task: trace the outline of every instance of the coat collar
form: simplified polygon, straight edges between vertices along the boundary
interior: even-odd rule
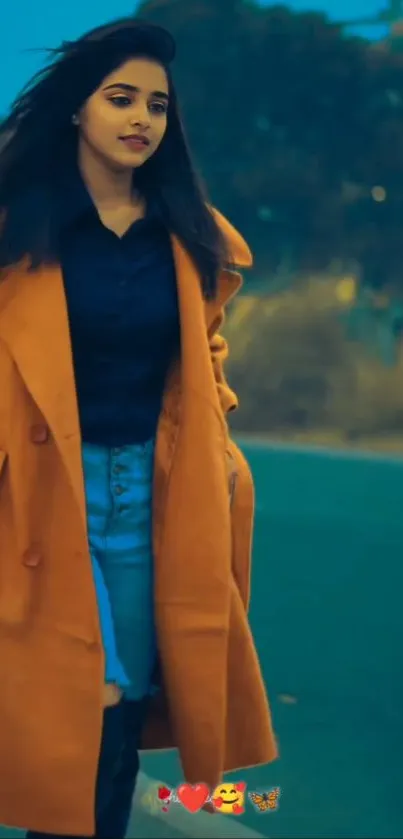
[[[0,334],[18,368],[25,385],[50,428],[62,456],[81,509],[85,527],[85,505],[82,472],[79,421],[74,380],[68,317],[61,269],[58,265],[43,267],[32,275],[27,270],[27,262],[23,262],[11,269],[5,280],[0,285]],[[180,370],[175,373],[180,379],[183,392],[188,393],[206,368],[203,354],[209,351],[205,336],[223,307],[239,288],[242,281],[238,273],[225,271],[221,274],[216,299],[204,302],[198,274],[191,259],[175,236],[171,238],[177,277],[180,314],[182,355]],[[232,258],[237,265],[251,264],[250,251],[240,235],[217,213],[217,219],[229,242]],[[169,384],[165,398],[169,401],[170,391]]]

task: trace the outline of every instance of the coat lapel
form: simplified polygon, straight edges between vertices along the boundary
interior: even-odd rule
[[[210,393],[214,391],[213,371],[209,361],[209,350],[207,338],[214,329],[215,325],[220,322],[223,310],[242,285],[242,278],[237,270],[224,270],[220,275],[216,297],[212,300],[204,300],[199,275],[191,258],[177,238],[173,235],[172,244],[178,287],[181,329],[182,364],[181,365],[182,385],[186,394],[198,387],[203,387],[203,382],[213,387]],[[252,256],[248,246],[236,229],[217,211],[213,209],[213,214],[226,240],[229,253],[229,259],[237,268],[250,267],[252,263]],[[206,376],[206,370],[210,370],[210,381]]]
[[[217,296],[212,300],[204,300],[199,275],[190,257],[178,240],[174,238],[172,244],[177,277],[181,330],[181,354],[180,375],[183,398],[197,390],[207,397],[214,395],[216,390],[210,356],[208,337],[221,317],[223,309],[239,288],[242,282],[240,274],[233,271],[222,271]],[[170,400],[170,389],[166,393],[166,398]]]
[[[7,345],[26,387],[48,426],[63,459],[85,523],[85,503],[82,470],[79,422],[72,359],[70,336],[63,281],[60,266],[44,266],[33,274],[28,272],[24,263],[11,270],[10,274],[0,286],[0,334]]]

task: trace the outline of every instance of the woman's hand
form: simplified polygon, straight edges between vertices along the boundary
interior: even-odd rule
[[[104,683],[104,707],[110,707],[118,704],[122,697],[122,692],[120,688],[114,683]]]

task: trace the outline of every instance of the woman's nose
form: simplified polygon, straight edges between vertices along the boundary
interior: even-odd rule
[[[130,122],[131,125],[140,123],[144,126],[148,126],[150,123],[150,116],[148,106],[145,102],[144,104],[138,104],[133,112]]]

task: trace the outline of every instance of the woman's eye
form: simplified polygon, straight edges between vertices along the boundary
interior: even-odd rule
[[[118,107],[125,107],[128,105],[130,105],[131,101],[129,97],[123,96],[114,96],[116,97],[111,97],[110,101],[115,105]]]
[[[110,101],[117,107],[123,108],[132,105],[132,100],[128,96],[120,95],[116,95],[118,96],[111,97]],[[154,102],[149,105],[150,112],[158,114],[165,114],[167,111],[167,105],[164,103]]]
[[[164,103],[162,103],[155,102],[150,105],[150,110],[151,110],[156,113],[161,114],[165,114],[167,111],[167,105]]]

